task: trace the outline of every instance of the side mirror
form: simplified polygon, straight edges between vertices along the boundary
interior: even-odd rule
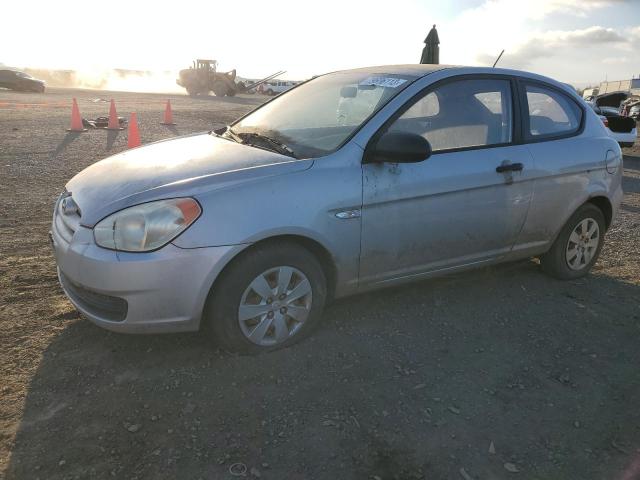
[[[414,133],[402,132],[387,132],[380,137],[368,153],[366,163],[414,163],[423,161],[429,158],[432,152],[429,142],[423,137]]]

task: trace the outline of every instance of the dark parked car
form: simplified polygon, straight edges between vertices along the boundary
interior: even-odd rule
[[[45,82],[42,80],[36,79],[26,73],[13,70],[0,70],[0,87],[7,88],[13,90],[27,92],[39,92],[41,93],[45,91]]]

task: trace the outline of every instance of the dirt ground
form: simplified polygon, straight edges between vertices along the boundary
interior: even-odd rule
[[[244,478],[283,479],[597,479],[630,480],[640,478],[640,149],[625,152],[624,202],[594,272],[587,279],[561,283],[542,274],[534,261],[511,264],[342,300],[330,306],[318,331],[308,340],[289,349],[257,357],[233,356],[213,349],[201,335],[128,336],[106,332],[81,319],[59,289],[47,236],[53,204],[68,179],[89,164],[126,148],[126,132],[93,131],[67,135],[71,96],[76,96],[84,116],[106,115],[109,105],[99,99],[115,98],[120,115],[137,111],[143,143],[227,124],[265,99],[251,96],[224,99],[171,96],[177,127],[159,125],[166,95],[53,90],[43,95],[0,92],[0,479],[116,478],[121,479],[221,479]]]

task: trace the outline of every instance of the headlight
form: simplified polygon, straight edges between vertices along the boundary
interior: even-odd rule
[[[196,200],[189,198],[178,198],[151,202],[124,209],[109,216],[99,222],[94,228],[94,237],[97,244],[102,247],[119,251],[140,252],[155,250],[167,244],[192,224],[201,215],[201,209]]]

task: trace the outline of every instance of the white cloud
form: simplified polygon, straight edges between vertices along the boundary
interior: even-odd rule
[[[612,28],[610,24],[601,25],[618,10],[629,12],[629,6],[639,4],[638,0],[541,0],[535,1],[487,0],[479,6],[463,11],[444,28],[440,36],[442,41],[440,58],[445,63],[477,65],[492,65],[501,50],[506,50],[498,66],[534,71],[567,82],[580,83],[604,80],[605,76],[625,78],[637,73],[637,63],[632,62],[640,46],[640,26],[626,29]],[[549,25],[559,25],[576,26],[572,28],[549,30]],[[621,17],[617,22],[634,24],[633,19]],[[611,59],[603,64],[605,58]]]
[[[609,57],[602,59],[601,63],[608,65],[617,65],[626,64],[630,61],[630,57],[619,56],[617,57]]]
[[[541,0],[528,2],[509,0],[486,0],[482,5],[465,10],[447,26],[440,38],[450,38],[454,40],[451,45],[443,45],[444,51],[440,53],[442,58],[450,57],[452,63],[467,64],[476,64],[482,59],[481,64],[487,64],[486,59],[490,57],[493,61],[503,48],[507,53],[515,51],[519,46],[527,44],[532,37],[541,35],[532,30],[532,24],[554,13],[562,13],[580,16],[617,3],[623,0]],[[580,41],[576,36],[572,41]],[[612,34],[607,31],[605,35]]]
[[[612,29],[599,26],[593,26],[588,28],[569,31],[553,31],[531,35],[525,42],[515,46],[505,54],[503,65],[513,68],[522,69],[531,66],[536,59],[562,56],[567,56],[570,50],[577,47],[589,49],[606,46],[610,49],[613,44],[623,45],[629,42],[628,37]],[[492,59],[491,55],[481,54],[476,57],[479,63],[484,64],[489,63]]]

